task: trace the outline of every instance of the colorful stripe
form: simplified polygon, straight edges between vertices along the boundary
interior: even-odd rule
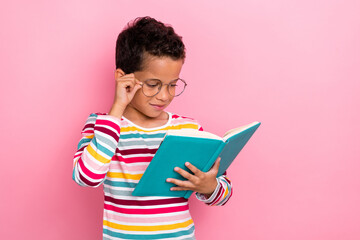
[[[180,239],[184,240],[195,239],[194,232],[194,224],[189,211],[188,200],[183,198],[175,197],[136,197],[131,194],[156,152],[167,130],[187,128],[203,130],[201,126],[194,119],[169,113],[170,121],[163,127],[148,129],[139,128],[128,120],[116,118],[105,113],[91,113],[88,118],[81,132],[82,136],[79,142],[73,161],[73,180],[81,186],[97,187],[103,184],[104,192],[103,239]],[[217,178],[218,186],[210,198],[206,199],[204,195],[196,193],[197,198],[210,206],[219,205],[224,205],[232,195],[231,181],[224,175]]]

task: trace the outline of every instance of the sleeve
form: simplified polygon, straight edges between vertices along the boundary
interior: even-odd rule
[[[73,171],[72,178],[78,185],[86,187],[99,187],[104,181],[110,165],[110,162],[115,153],[120,136],[120,119],[113,116],[100,113],[93,113],[89,115],[81,133],[82,136],[78,144],[76,152],[73,159]]]
[[[195,195],[197,199],[201,201],[210,206],[222,206],[226,204],[232,195],[233,191],[232,187],[232,183],[226,175],[226,170],[225,173],[217,178],[217,186],[212,195],[208,198],[203,194],[196,192]],[[199,125],[199,131],[203,131],[203,127]]]

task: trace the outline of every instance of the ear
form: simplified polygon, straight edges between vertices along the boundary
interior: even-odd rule
[[[119,79],[117,78],[124,76],[125,74],[123,70],[119,68],[118,67],[115,71],[115,79]]]

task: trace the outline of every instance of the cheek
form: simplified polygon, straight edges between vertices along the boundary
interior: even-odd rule
[[[172,95],[169,99],[169,103],[172,102],[175,97],[172,97]]]
[[[133,100],[132,98],[132,103],[137,105],[141,105],[140,106],[148,102],[149,100],[149,98],[144,95],[141,89],[139,89],[135,94]]]

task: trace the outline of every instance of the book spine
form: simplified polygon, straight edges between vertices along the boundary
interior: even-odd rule
[[[208,162],[203,169],[200,169],[201,171],[206,172],[210,170],[217,158],[220,154],[224,148],[226,144],[225,142],[221,141],[221,143],[220,145],[214,153],[210,160]],[[184,198],[188,199],[190,197],[193,192],[192,190],[187,190],[184,195]]]

